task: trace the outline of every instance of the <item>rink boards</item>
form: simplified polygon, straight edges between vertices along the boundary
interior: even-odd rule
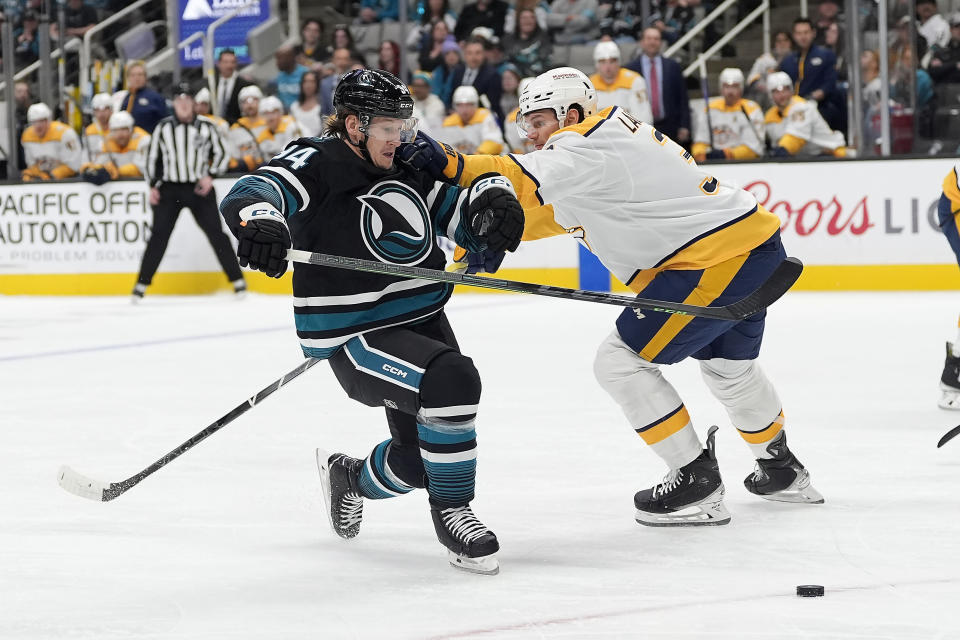
[[[919,290],[960,289],[960,270],[937,224],[937,207],[943,178],[954,164],[952,159],[913,159],[909,160],[726,164],[706,167],[722,181],[738,184],[754,193],[761,204],[780,216],[785,247],[808,265],[796,288],[812,290]],[[143,181],[120,181],[98,186],[83,182],[0,185],[0,294],[125,294],[131,291],[152,219]],[[561,237],[527,243],[506,261],[498,277],[570,287],[626,290],[570,238]],[[227,288],[227,283],[204,236],[189,215],[181,215],[150,293],[201,293]],[[251,274],[251,290],[282,293],[290,290],[289,275],[278,281]],[[216,180],[217,197],[225,196],[235,179]]]

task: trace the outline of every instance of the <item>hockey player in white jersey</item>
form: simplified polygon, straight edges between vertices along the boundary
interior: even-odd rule
[[[762,156],[765,148],[763,113],[761,108],[756,102],[743,98],[744,75],[738,68],[725,68],[720,72],[719,81],[721,96],[710,99],[705,109],[697,114],[694,120],[694,143],[691,150],[698,163],[708,159],[750,159]]]
[[[438,138],[449,144],[462,153],[472,153],[496,155],[504,150],[504,141],[502,133],[492,113],[487,109],[479,106],[479,94],[473,86],[465,85],[453,90],[452,101],[455,111],[444,120]]]
[[[765,114],[765,125],[771,148],[770,155],[774,157],[825,155],[840,157],[852,155],[846,147],[843,134],[832,130],[820,114],[815,103],[794,95],[792,78],[784,72],[775,72],[767,76],[767,87],[775,104]]]
[[[943,180],[938,209],[939,226],[946,237],[959,263],[960,263],[960,230],[957,225],[960,218],[960,163],[957,163]],[[945,409],[960,410],[960,320],[958,320],[958,336],[955,342],[946,344],[946,357],[940,383],[941,397],[938,403],[940,407]]]
[[[518,156],[464,156],[423,136],[401,150],[401,158],[413,166],[464,184],[487,171],[496,171],[511,178],[526,214],[525,239],[565,233],[575,237],[624,283],[642,297],[712,306],[738,301],[764,282],[785,257],[777,217],[764,209],[750,193],[722,182],[698,167],[690,153],[655,129],[615,106],[596,113],[596,94],[588,78],[574,68],[558,68],[541,75],[520,95],[520,126],[538,150]],[[756,363],[764,328],[765,312],[734,322],[627,309],[618,318],[615,329],[599,348],[594,371],[601,386],[618,402],[632,427],[670,468],[662,482],[635,495],[636,521],[650,526],[726,524],[731,518],[723,504],[724,489],[715,455],[711,429],[704,449],[678,392],[665,380],[659,367],[691,357],[699,360],[706,385],[726,408],[731,420],[757,460],[755,470],[743,480],[747,490],[766,499],[793,502],[822,502],[822,496],[810,486],[810,474],[787,447],[782,406],[773,386]]]
[[[597,102],[599,110],[611,106],[620,106],[642,122],[653,123],[652,109],[648,98],[646,82],[640,74],[621,66],[621,53],[618,45],[611,41],[601,41],[595,46],[593,55],[596,71],[590,78],[597,92]]]

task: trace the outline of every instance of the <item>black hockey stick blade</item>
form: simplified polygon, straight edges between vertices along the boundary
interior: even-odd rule
[[[937,444],[937,448],[941,447],[949,441],[960,433],[960,424],[950,430],[941,437]]]
[[[97,481],[82,474],[65,465],[60,467],[58,474],[58,484],[65,490],[77,496],[92,500],[105,502],[113,500],[138,484],[144,479],[188,451],[196,445],[234,420],[321,360],[314,358],[307,358],[299,366],[246,400],[210,425],[138,473],[122,481],[108,483]]]
[[[803,266],[799,260],[791,257],[784,260],[764,283],[758,289],[739,301],[726,306],[708,307],[675,302],[632,297],[608,293],[499,279],[404,265],[391,264],[368,260],[290,249],[286,255],[288,261],[352,270],[386,274],[520,293],[592,302],[681,315],[687,315],[722,320],[739,321],[761,311],[781,297],[800,276]]]

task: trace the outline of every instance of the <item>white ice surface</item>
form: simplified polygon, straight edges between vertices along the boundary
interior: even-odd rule
[[[56,485],[57,468],[65,463],[97,480],[118,481],[138,471],[301,362],[287,297],[148,297],[137,307],[122,298],[0,298],[0,637],[4,640],[60,639],[515,638],[960,638],[960,438],[939,450],[934,444],[960,417],[935,406],[945,338],[952,338],[960,299],[955,293],[879,294],[790,294],[771,310],[762,362],[781,393],[792,447],[827,500],[823,506],[776,504],[748,495],[741,483],[754,463],[719,404],[708,395],[694,362],[668,368],[702,436],[711,423],[719,424],[718,452],[733,521],[726,527],[694,529],[646,529],[633,521],[632,495],[659,479],[665,471],[592,378],[592,355],[619,311],[611,306],[514,296],[456,296],[447,309],[464,351],[475,359],[485,385],[478,424],[480,456],[476,511],[501,540],[499,577],[468,575],[451,569],[433,532],[424,492],[366,504],[362,533],[353,541],[338,540],[328,528],[314,458],[316,445],[362,457],[387,434],[381,411],[350,402],[323,363],[112,503],[96,503],[67,493]],[[798,599],[796,584],[824,584],[824,598]]]

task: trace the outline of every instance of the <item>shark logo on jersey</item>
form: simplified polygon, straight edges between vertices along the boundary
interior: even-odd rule
[[[358,197],[362,204],[361,215],[361,234],[369,251],[382,261],[391,264],[413,265],[419,263],[429,255],[433,241],[428,209],[423,199],[414,189],[398,181],[385,181],[377,184],[366,194]]]

